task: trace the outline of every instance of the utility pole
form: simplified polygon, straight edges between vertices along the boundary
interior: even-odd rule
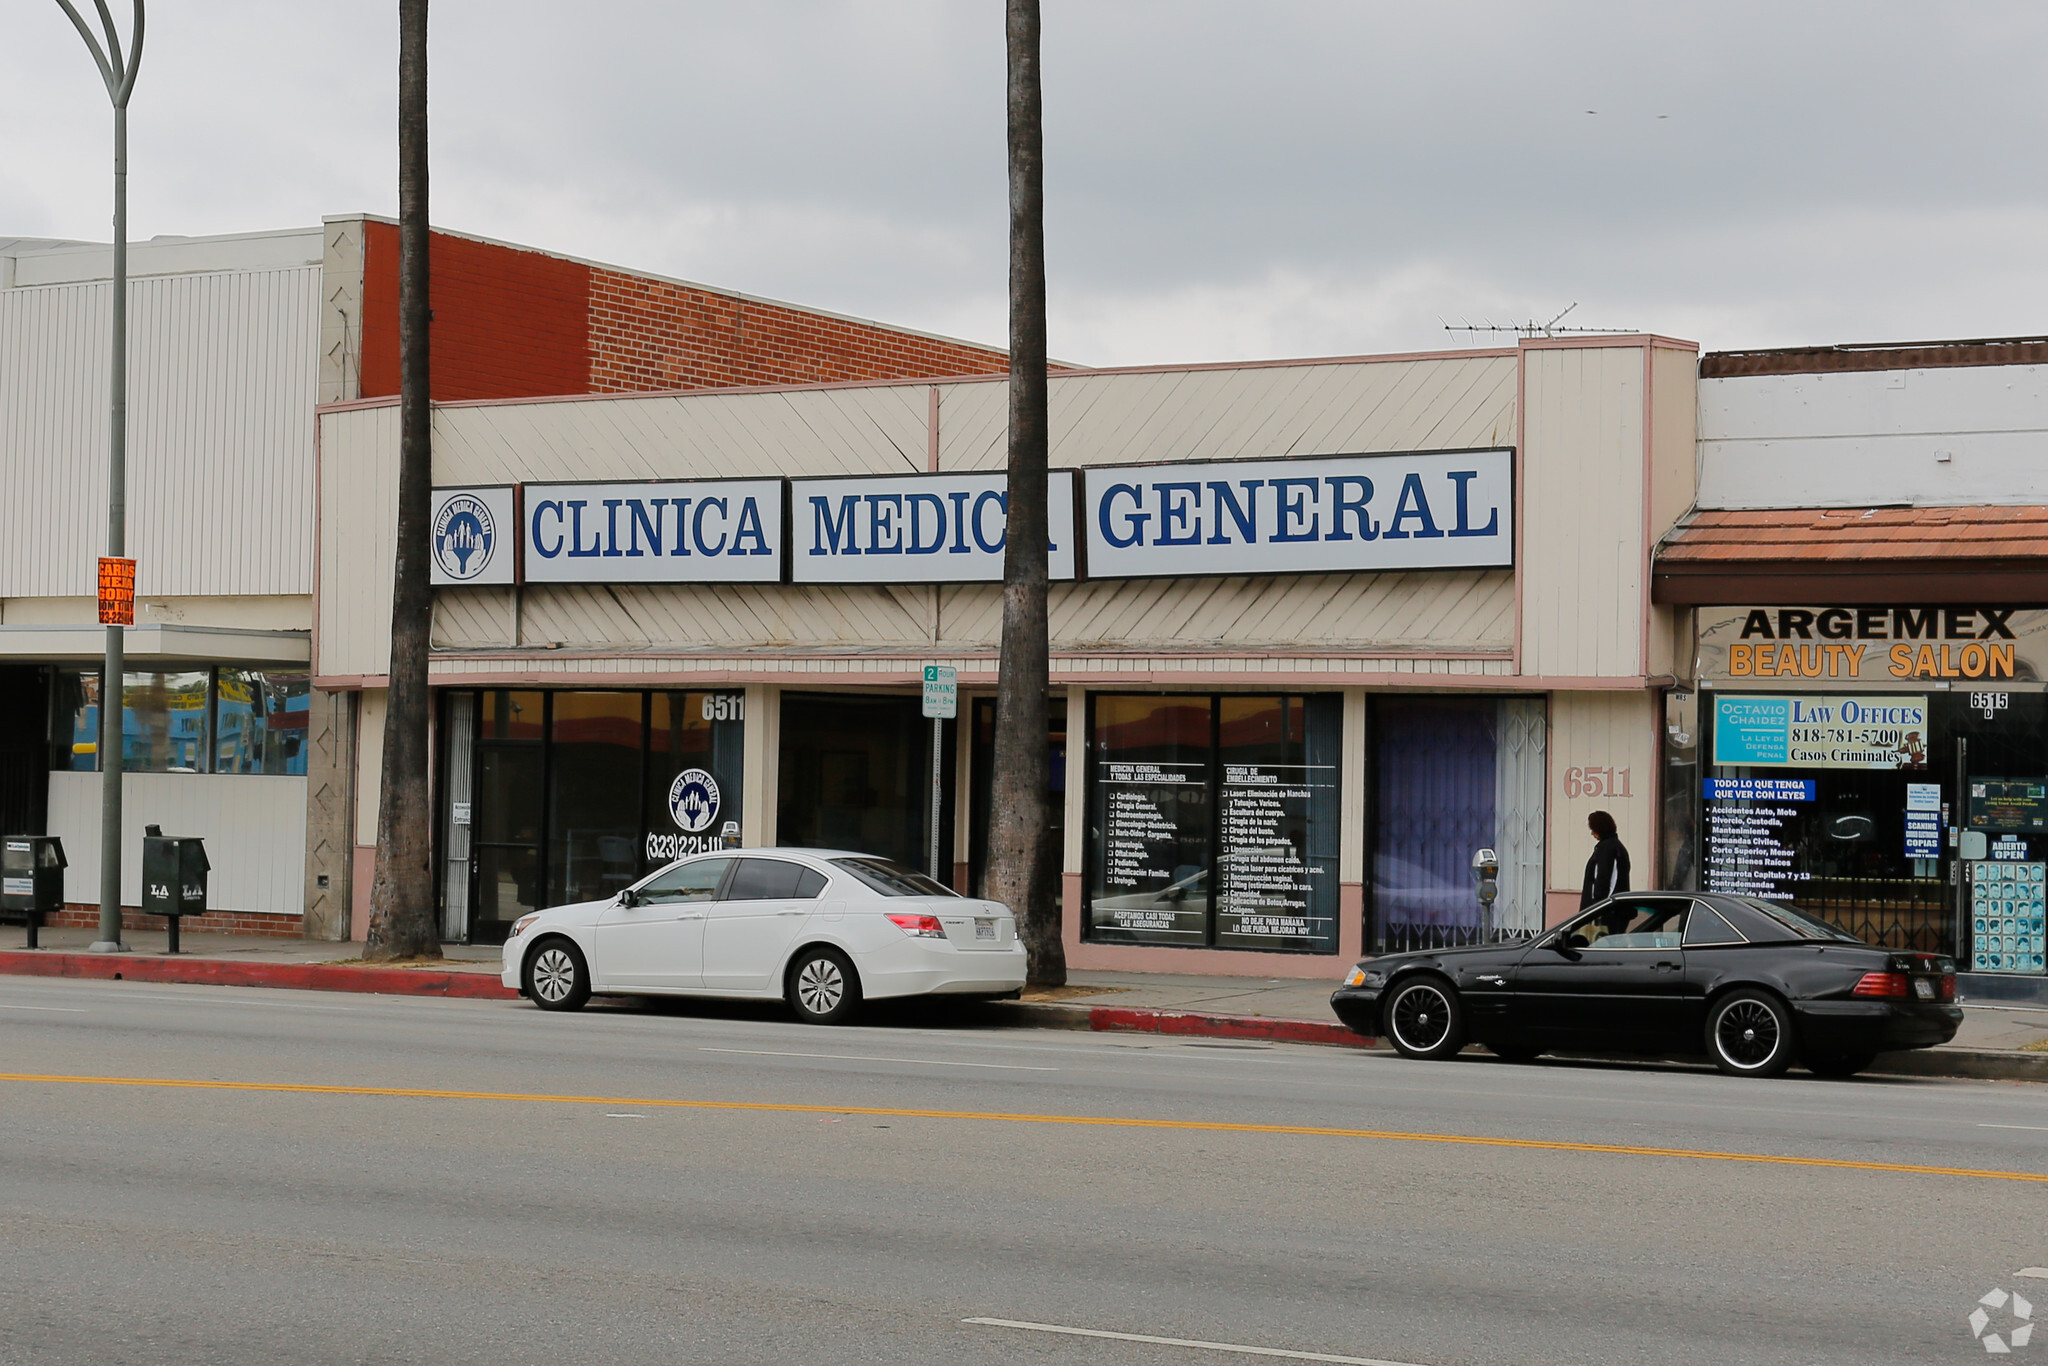
[[[144,36],[144,0],[133,0],[133,25],[126,55],[105,0],[95,0],[105,39],[104,46],[70,0],[57,0],[92,52],[112,102],[114,122],[114,190],[111,301],[111,402],[107,560],[100,565],[101,619],[106,625],[105,661],[101,689],[97,754],[102,771],[101,883],[99,933],[93,952],[123,952],[127,947],[122,939],[123,695],[126,625],[132,624],[133,564],[125,559],[125,501],[127,246],[127,107],[140,65]],[[110,570],[118,579],[125,565],[125,611],[110,608],[107,589]]]

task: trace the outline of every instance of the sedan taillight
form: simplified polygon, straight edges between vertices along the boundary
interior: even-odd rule
[[[1911,993],[1910,980],[1905,972],[1871,972],[1863,975],[1851,994],[1861,997],[1908,997]]]
[[[946,938],[943,926],[937,917],[929,914],[899,913],[887,913],[887,917],[907,934],[915,937],[938,938]]]
[[[1957,978],[1954,973],[1943,974],[1939,981],[1938,991],[1940,1000],[1953,1002],[1956,996]]]

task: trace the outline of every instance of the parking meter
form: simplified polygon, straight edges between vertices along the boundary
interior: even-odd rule
[[[1490,848],[1481,848],[1474,853],[1471,865],[1477,879],[1477,895],[1482,908],[1482,928],[1487,938],[1492,938],[1493,924],[1492,909],[1499,892],[1498,882],[1499,860],[1496,851]]]

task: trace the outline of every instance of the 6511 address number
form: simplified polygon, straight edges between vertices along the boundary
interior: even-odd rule
[[[1570,767],[1565,771],[1565,794],[1568,798],[1599,797],[1617,797],[1626,798],[1632,796],[1630,768]]]

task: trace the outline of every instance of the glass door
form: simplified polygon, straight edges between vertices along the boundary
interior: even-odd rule
[[[498,690],[482,693],[476,752],[472,835],[474,851],[474,898],[468,938],[475,943],[501,943],[516,919],[541,905],[545,719],[546,693]]]

